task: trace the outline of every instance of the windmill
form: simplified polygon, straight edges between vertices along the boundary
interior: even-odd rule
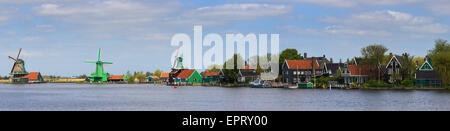
[[[19,58],[22,48],[20,48],[17,56],[15,59],[13,57],[9,56],[8,55],[9,59],[10,60],[14,62],[13,68],[11,70],[10,74],[14,76],[12,77],[16,77],[20,75],[25,75],[29,73],[26,72],[24,60],[20,59]]]
[[[94,63],[96,64],[96,68],[95,72],[91,73],[91,76],[89,77],[91,82],[104,82],[108,80],[108,73],[103,71],[103,65],[110,65],[113,63],[111,62],[105,62],[101,60],[102,56],[102,50],[103,49],[99,48],[99,52],[97,61],[93,60],[85,60],[84,63]]]
[[[182,57],[177,56],[179,55],[179,50],[178,48],[176,55],[175,56],[174,63],[172,68],[173,70],[176,69],[183,69],[184,68],[183,65],[182,61],[183,61]]]

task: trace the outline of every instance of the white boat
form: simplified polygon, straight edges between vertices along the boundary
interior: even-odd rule
[[[267,80],[262,80],[258,79],[252,82],[250,82],[250,87],[255,88],[271,88],[271,82]]]

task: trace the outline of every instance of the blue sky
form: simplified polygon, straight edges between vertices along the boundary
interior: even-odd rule
[[[45,75],[71,76],[84,74],[88,74],[94,70],[95,66],[83,63],[83,60],[95,60],[98,48],[103,48],[103,60],[114,62],[113,66],[108,66],[104,69],[113,74],[122,74],[128,71],[153,71],[158,68],[169,72],[171,53],[178,48],[170,46],[170,38],[177,33],[187,33],[193,37],[193,25],[203,25],[203,34],[212,33],[219,33],[224,37],[224,33],[280,33],[280,50],[287,48],[296,48],[302,53],[307,52],[309,56],[320,56],[325,55],[337,61],[341,58],[345,59],[360,55],[360,48],[375,43],[384,45],[389,48],[389,52],[398,54],[407,52],[415,56],[424,56],[434,45],[433,41],[439,38],[450,39],[450,1],[446,0],[296,0],[225,0],[221,1],[199,0],[62,0],[0,0],[0,57],[4,58],[0,65],[0,75],[4,76],[8,74],[13,63],[7,60],[7,56],[16,56],[18,48],[23,48],[22,58],[26,61],[27,71],[39,71]]]

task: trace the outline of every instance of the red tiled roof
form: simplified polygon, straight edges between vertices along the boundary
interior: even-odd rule
[[[312,69],[312,60],[286,60],[287,65],[288,63],[288,68],[291,69]],[[319,67],[318,63],[316,62],[318,61],[314,62],[315,69],[318,69]]]
[[[219,75],[219,72],[214,72],[206,71],[201,74],[204,76],[215,76]]]
[[[20,77],[21,78],[28,78],[28,80],[38,80],[38,75],[39,77],[40,72],[30,72],[30,73],[24,76]]]
[[[183,69],[185,70],[181,70],[181,71],[176,78],[181,78],[188,79],[195,71],[195,69]]]
[[[124,75],[110,75],[108,78],[108,79],[113,80],[120,80],[124,78],[126,76]]]
[[[154,76],[149,76],[152,77],[154,79],[158,79],[160,77]]]
[[[160,78],[168,78],[169,77],[169,73],[161,73]]]
[[[378,70],[376,66],[364,65],[348,65],[348,68],[351,75],[359,75],[376,76],[378,71]]]

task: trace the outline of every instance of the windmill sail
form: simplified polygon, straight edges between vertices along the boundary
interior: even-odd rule
[[[177,49],[177,50],[174,61],[172,69],[173,68],[175,68],[177,64],[179,52],[179,49]]]

